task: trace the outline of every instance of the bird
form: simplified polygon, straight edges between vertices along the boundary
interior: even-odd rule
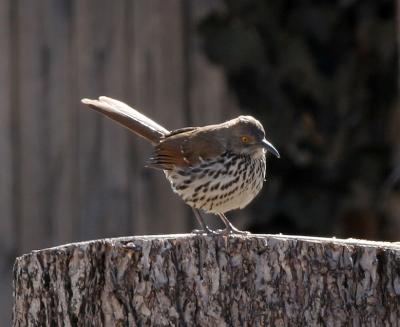
[[[253,117],[242,115],[222,123],[196,127],[186,127],[170,131],[138,111],[121,101],[101,95],[98,99],[81,99],[82,103],[99,112],[151,143],[153,147],[153,153],[146,163],[147,167],[163,171],[172,188],[192,209],[201,228],[193,232],[214,235],[248,234],[248,232],[237,229],[228,219],[225,214],[231,210],[242,209],[250,203],[262,189],[266,174],[266,153],[269,152],[279,158],[280,154],[271,142],[266,139],[264,129],[261,123]],[[225,225],[224,229],[213,230],[204,221],[202,212],[217,215]]]

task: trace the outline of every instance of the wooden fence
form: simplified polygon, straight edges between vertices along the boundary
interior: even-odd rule
[[[221,121],[236,114],[237,106],[227,90],[222,72],[208,63],[202,53],[196,30],[196,23],[215,6],[219,5],[218,1],[164,1],[52,0],[32,1],[0,0],[0,289],[0,321],[9,322],[11,314],[11,268],[15,257],[28,251],[74,241],[133,234],[183,232],[190,230],[193,224],[190,212],[178,197],[172,193],[162,174],[145,169],[143,165],[151,150],[148,145],[113,123],[81,105],[80,98],[106,95],[123,100],[138,108],[168,128]]]

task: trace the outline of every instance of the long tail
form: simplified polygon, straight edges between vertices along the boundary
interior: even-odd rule
[[[98,100],[82,99],[82,103],[86,104],[91,108],[105,115],[131,131],[155,144],[157,144],[162,137],[169,134],[169,131],[149,118],[139,112],[126,104],[120,101],[104,96],[100,96]]]

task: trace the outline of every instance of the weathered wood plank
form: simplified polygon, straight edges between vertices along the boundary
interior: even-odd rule
[[[47,146],[45,155],[48,160],[44,166],[47,181],[46,190],[48,197],[45,202],[46,210],[52,217],[52,228],[51,233],[52,241],[58,243],[65,243],[78,240],[76,228],[79,224],[78,206],[79,202],[78,194],[77,155],[77,108],[78,104],[74,78],[75,67],[73,58],[74,52],[72,41],[73,25],[73,2],[47,0],[42,2],[40,17],[43,42],[39,51],[43,52],[41,74],[37,78],[45,84],[43,104],[47,107],[46,112],[47,116],[44,121],[49,126],[43,126],[48,129]]]
[[[26,1],[18,3],[18,17],[12,17],[18,21],[18,47],[19,51],[18,62],[19,68],[18,73],[19,91],[19,116],[20,146],[19,150],[20,184],[21,194],[19,200],[21,217],[18,231],[21,251],[26,251],[33,248],[40,248],[51,244],[52,230],[54,221],[49,209],[51,196],[49,187],[50,177],[50,159],[49,152],[51,135],[50,134],[50,109],[47,88],[50,82],[49,75],[49,49],[45,42],[44,37],[43,13],[41,3]]]
[[[2,45],[2,50],[0,53],[0,156],[1,160],[0,171],[0,217],[2,218],[0,221],[0,251],[8,251],[14,247],[12,218],[13,214],[12,206],[13,176],[12,161],[13,157],[12,146],[12,123],[11,100],[11,89],[12,85],[11,72],[11,54],[12,50],[10,24],[10,7],[8,2],[0,2],[0,42]]]
[[[101,240],[64,246],[31,253],[17,259],[14,272],[15,284],[14,326],[26,326],[29,322],[36,326],[72,325],[83,326],[210,326],[396,326],[400,319],[400,245],[392,243],[267,235],[232,236],[228,237],[209,237],[190,235],[158,235],[154,236]]]
[[[15,85],[16,81],[11,78],[13,49],[11,27],[11,15],[12,9],[9,1],[0,1],[0,42],[1,46],[0,57],[0,321],[8,322],[10,318],[12,286],[11,284],[12,274],[12,262],[17,250],[16,227],[13,205],[14,176],[13,161],[13,141],[12,136],[15,131],[12,130],[13,125],[12,108],[12,89]]]
[[[118,126],[79,105],[79,166],[81,221],[81,235],[82,239],[113,235],[121,235],[129,233],[132,219],[129,206],[130,186],[128,160],[128,133]],[[94,1],[76,1],[76,21],[78,61],[79,97],[97,97],[104,94],[118,98],[123,98],[126,82],[126,27],[125,2]]]
[[[130,104],[134,107],[142,108],[144,113],[169,129],[186,126],[185,115],[183,85],[184,79],[183,46],[182,2],[177,0],[169,1],[135,1],[131,9],[132,24],[130,25],[133,42],[130,49],[133,62],[131,62],[133,99]],[[136,157],[131,159],[134,163],[133,205],[132,210],[140,215],[135,217],[134,225],[135,233],[143,233],[178,232],[187,230],[188,222],[188,210],[181,200],[171,191],[169,184],[161,173],[148,170],[142,166],[149,156],[151,151],[151,146],[138,139]]]

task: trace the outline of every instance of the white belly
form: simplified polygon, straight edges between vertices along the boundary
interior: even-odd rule
[[[200,166],[183,169],[178,169],[171,171],[164,171],[169,180],[174,191],[181,196],[185,203],[194,208],[203,210],[210,213],[224,213],[231,210],[243,208],[252,201],[262,188],[265,177],[265,156],[263,155],[253,161],[247,156],[237,156],[233,154],[226,154],[226,162],[216,161],[204,161]]]

